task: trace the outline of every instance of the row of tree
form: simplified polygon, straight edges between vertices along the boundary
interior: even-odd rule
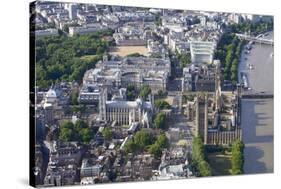
[[[255,36],[264,33],[268,31],[272,31],[273,29],[273,20],[269,22],[266,22],[260,21],[256,23],[246,22],[231,25],[230,29],[231,29],[232,32],[237,33],[250,33],[248,34],[253,35]]]
[[[222,62],[221,66],[223,67],[224,79],[227,80],[231,80],[233,84],[236,84],[237,80],[238,67],[239,59],[241,52],[245,43],[245,41],[243,40],[239,40],[234,34],[226,33],[224,34],[223,34],[219,43],[218,46],[216,53],[216,58],[217,58]]]
[[[209,165],[205,159],[205,151],[203,143],[201,138],[199,137],[194,137],[192,143],[192,166],[195,170],[195,171],[199,177],[207,176],[211,176],[211,169]]]
[[[88,143],[91,139],[91,131],[86,122],[79,120],[77,120],[74,125],[71,121],[65,121],[60,124],[59,131],[59,139],[66,142],[75,141],[83,142],[84,143]]]
[[[46,88],[52,83],[58,80],[67,81],[81,81],[86,70],[94,67],[97,61],[102,59],[102,55],[106,52],[109,47],[109,42],[103,39],[104,33],[99,34],[83,35],[76,35],[72,37],[60,36],[55,36],[41,37],[36,39],[35,44],[36,76],[36,83],[39,87]],[[82,57],[85,56],[84,55],[96,55],[86,59]]]
[[[234,37],[231,44],[227,46],[227,50],[226,54],[225,63],[224,78],[228,80],[231,80],[233,84],[236,84],[237,80],[237,76],[238,72],[237,73],[239,59],[241,51],[241,46],[243,46],[244,41],[240,41],[236,38],[238,37]]]
[[[168,147],[169,143],[168,144],[168,140],[164,133],[160,134],[156,139],[151,133],[148,132],[143,129],[139,131],[125,144],[124,149],[126,153],[140,153],[144,151],[145,151],[153,155],[154,155],[154,157],[158,159],[161,157],[163,149]]]
[[[231,148],[232,155],[231,158],[231,174],[235,175],[244,173],[243,172],[244,158],[243,152],[244,150],[244,144],[239,140],[237,140],[233,142]]]

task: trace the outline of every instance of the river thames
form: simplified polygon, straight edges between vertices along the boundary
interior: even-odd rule
[[[266,99],[242,99],[242,112],[241,123],[243,134],[242,138],[245,145],[244,154],[245,161],[244,162],[244,174],[267,173],[273,173],[273,117],[274,113],[273,108],[274,102],[274,98],[268,98]],[[249,53],[247,55],[244,50],[241,55],[239,66],[239,80],[241,80],[240,73],[244,72],[247,76],[248,87],[253,91],[258,92],[273,94],[274,90],[273,75],[274,60],[273,50],[273,46],[255,43]],[[273,32],[265,37],[273,39]],[[252,65],[252,69],[249,69],[249,65]]]

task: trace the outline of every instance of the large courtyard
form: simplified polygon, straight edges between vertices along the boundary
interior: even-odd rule
[[[110,54],[113,55],[120,55],[118,56],[124,57],[130,54],[137,53],[138,53],[145,56],[146,54],[147,56],[148,50],[146,46],[117,46],[110,49]]]

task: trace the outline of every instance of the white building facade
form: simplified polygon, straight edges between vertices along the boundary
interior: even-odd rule
[[[213,62],[214,56],[214,52],[216,47],[216,43],[215,42],[207,41],[191,41],[190,45],[191,59],[192,63],[207,63],[209,64]]]

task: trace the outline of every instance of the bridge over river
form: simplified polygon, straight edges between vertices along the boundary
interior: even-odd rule
[[[238,33],[235,34],[238,38],[243,39],[250,41],[253,41],[261,44],[274,45],[274,43],[273,39],[269,39],[261,37],[257,37],[243,34],[236,34]]]
[[[273,93],[265,92],[259,92],[249,91],[246,91],[242,92],[242,99],[261,99],[274,98],[274,97]]]

